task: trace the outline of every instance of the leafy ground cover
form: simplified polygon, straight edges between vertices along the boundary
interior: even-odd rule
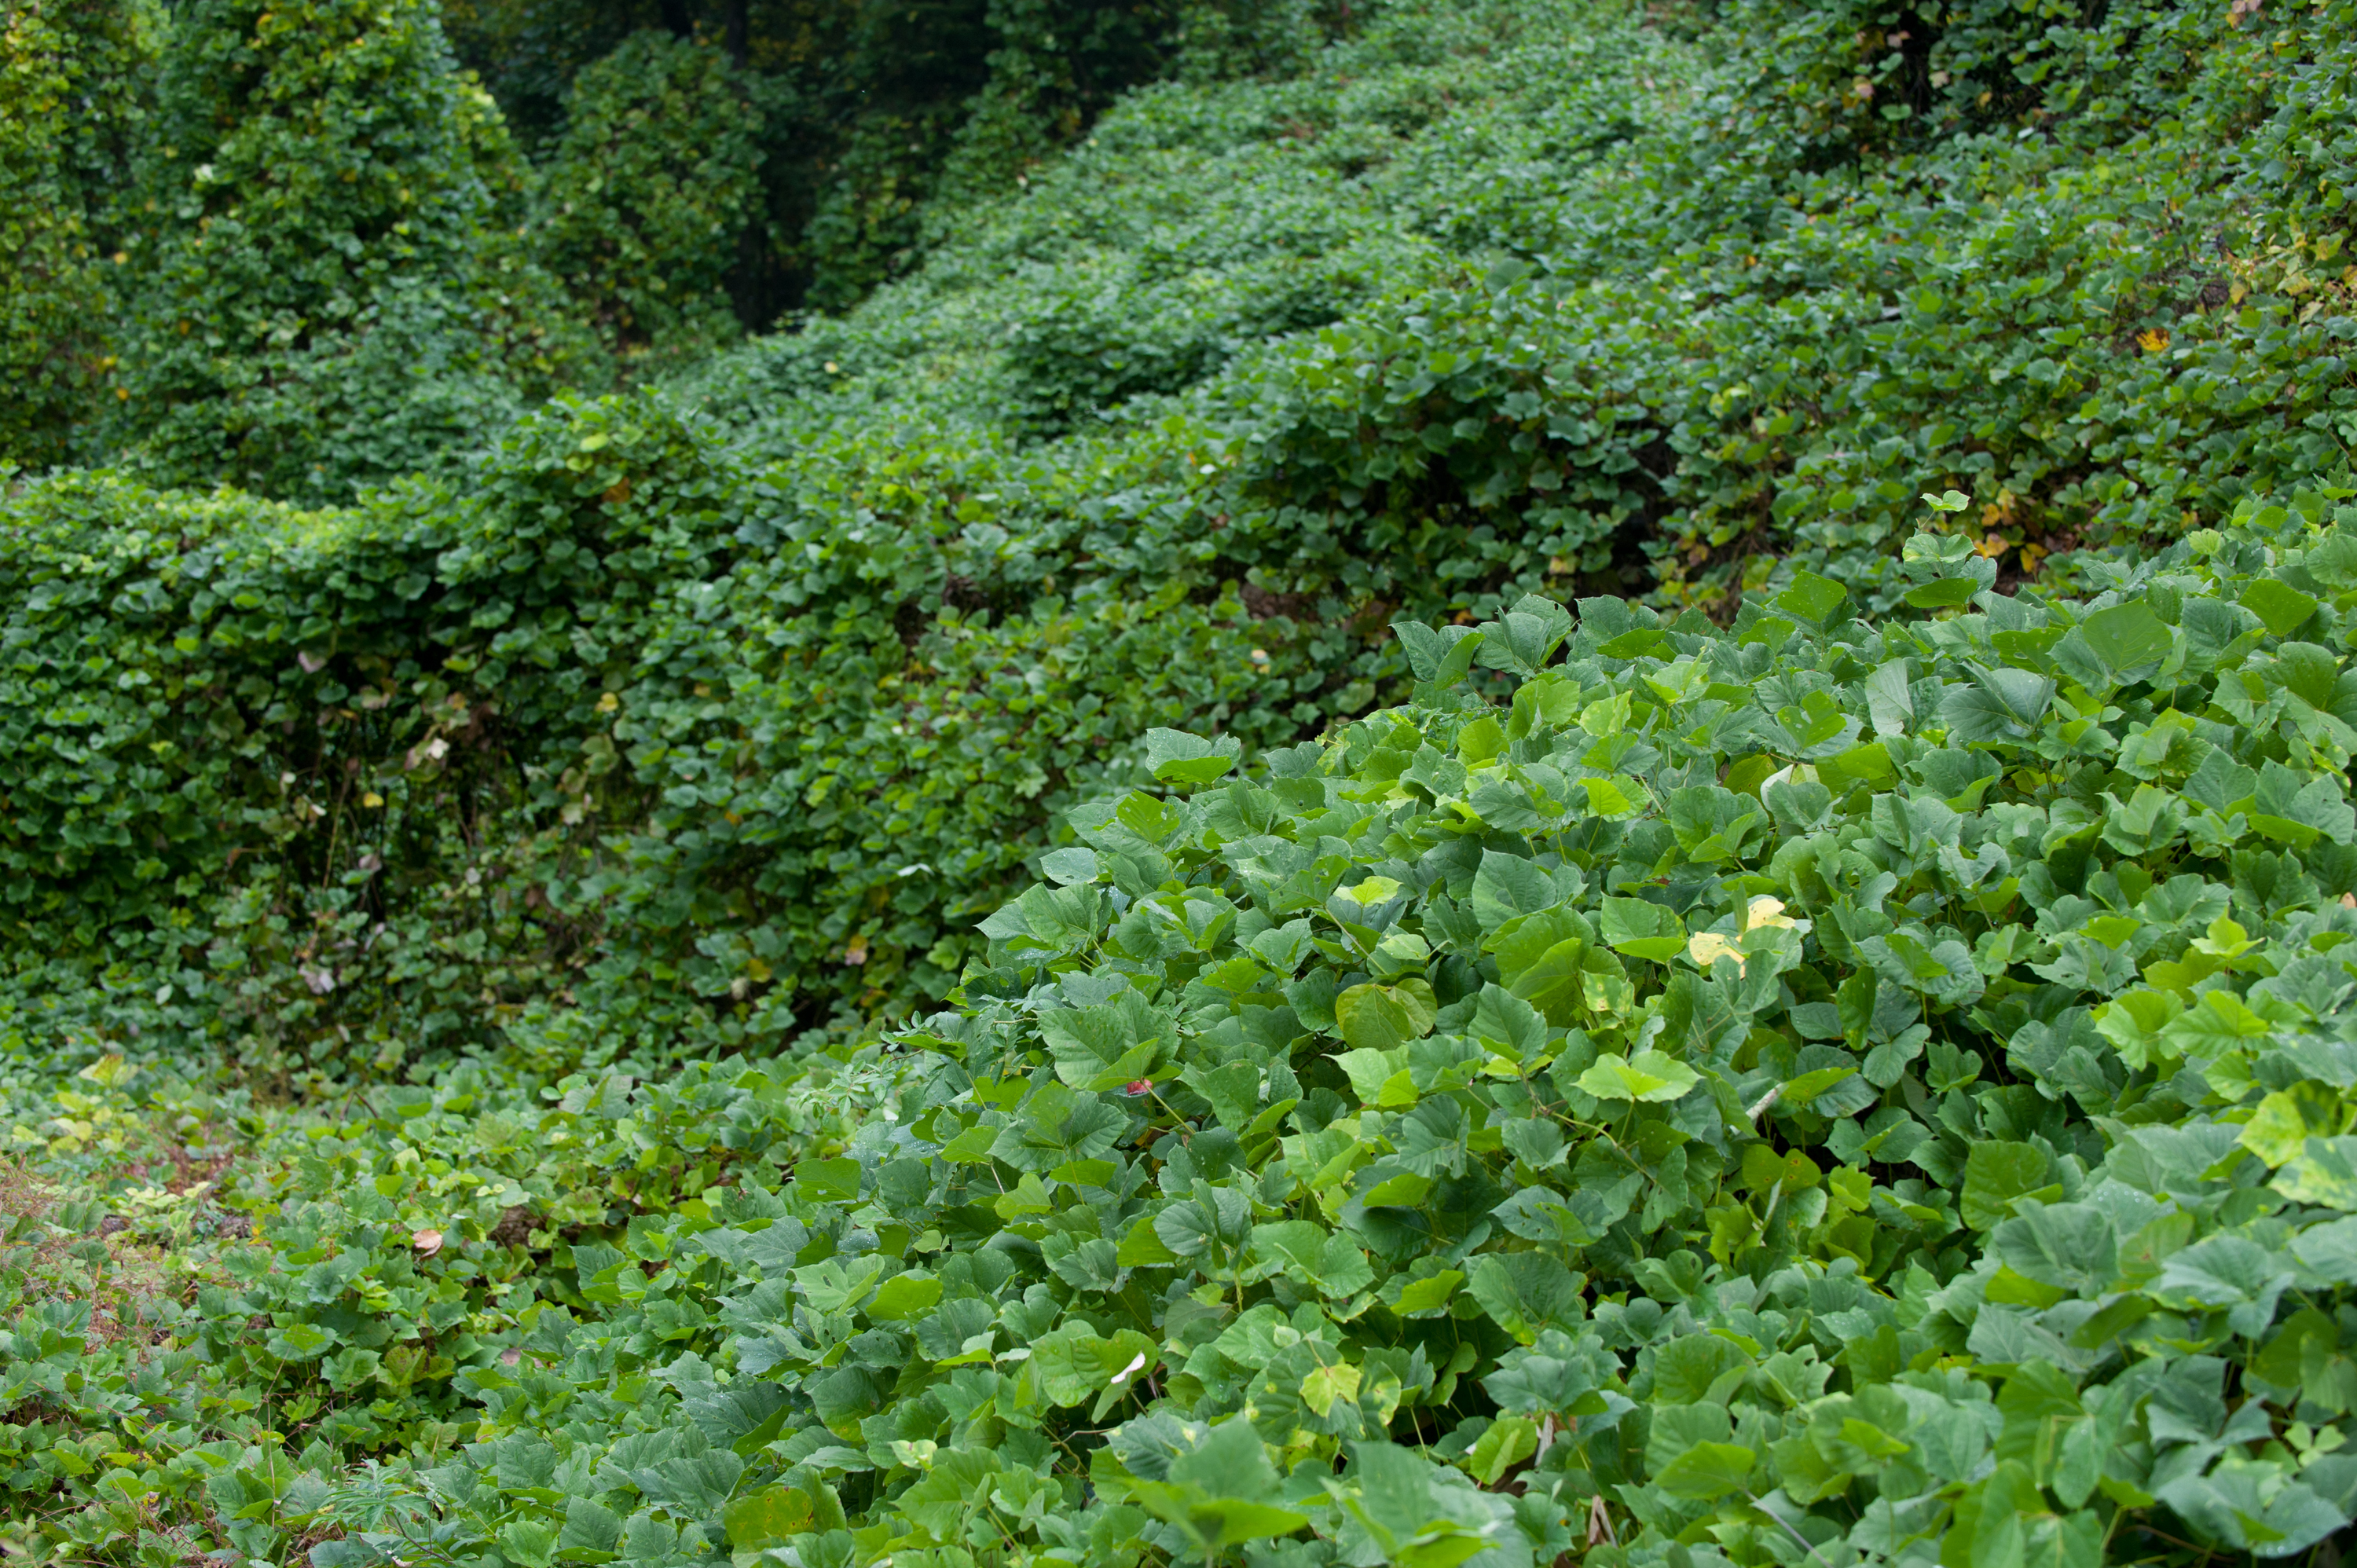
[[[563,278],[468,236],[529,184],[482,101],[448,80],[430,9],[314,8],[430,113],[386,144],[457,193],[410,223],[398,175],[301,188],[360,233],[430,249],[451,285],[428,299],[339,242],[300,252],[488,335],[673,366],[665,383],[522,412],[514,381],[486,381],[488,443],[339,504],[177,490],[118,469],[11,477],[0,507],[0,929],[5,929],[5,1546],[35,1561],[747,1564],[1227,1563],[1998,1564],[2327,1554],[2356,1507],[2346,938],[2357,931],[2350,646],[2349,5],[2267,10],[1744,7],[1717,18],[1576,6],[1378,7],[1293,73],[1137,92],[1007,201],[938,212],[931,263],[846,314],[680,367],[718,321],[720,273],[673,264],[745,217],[744,116],[708,52],[644,40],[562,143]],[[294,328],[249,236],[285,214],[242,183],[157,218],[194,299],[235,323],[172,360],[228,383],[345,340]],[[279,34],[265,116],[186,59],[173,102],[231,150],[297,143],[308,61]],[[630,126],[701,114],[713,165],[646,156]],[[33,169],[25,189],[81,178],[104,148]]]
[[[47,1074],[16,1080],[16,1143],[59,1177],[172,1160],[207,1179],[118,1194],[114,1238],[74,1241],[97,1203],[16,1220],[5,1377],[18,1404],[9,1484],[46,1516],[19,1543],[45,1552],[472,1561],[1086,1562],[1628,1562],[2103,1561],[2206,1551],[2304,1553],[2357,1508],[2347,1291],[2356,1279],[2343,1038],[2357,871],[2346,782],[2357,510],[2302,497],[2137,562],[2093,564],[2075,593],[2002,595],[1964,536],[1919,533],[1903,558],[1919,607],[1867,622],[1837,583],[1807,575],[1724,628],[1597,597],[1570,609],[1533,596],[1478,628],[1399,628],[1419,682],[1413,700],[1240,771],[1233,743],[1155,731],[1151,783],[1084,810],[1038,883],[993,917],[953,1007],[886,1040],[762,1066],[704,1062],[652,1080],[581,1073],[536,1092],[479,1065],[286,1116],[100,1055],[60,1093]]]

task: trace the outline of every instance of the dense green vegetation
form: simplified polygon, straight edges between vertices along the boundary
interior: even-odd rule
[[[216,1],[165,11],[27,3],[0,31],[0,352],[18,397],[0,417],[0,1548],[35,1562],[402,1563],[1076,1564],[2066,1564],[2331,1554],[2357,1509],[2356,1071],[2347,1060],[2356,928],[2357,534],[2352,6],[1740,4],[1720,11],[1515,0],[1479,7],[618,5]]]

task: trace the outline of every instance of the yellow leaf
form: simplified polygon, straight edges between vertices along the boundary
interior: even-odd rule
[[[1688,957],[1700,968],[1709,971],[1717,957],[1723,954],[1733,957],[1740,970],[1745,957],[1737,947],[1723,935],[1706,931],[1694,934],[1687,944]]]

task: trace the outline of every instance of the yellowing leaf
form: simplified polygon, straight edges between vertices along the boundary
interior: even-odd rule
[[[1321,1418],[1326,1418],[1337,1400],[1355,1402],[1361,1381],[1361,1369],[1350,1363],[1340,1363],[1330,1366],[1319,1366],[1303,1380],[1300,1391],[1304,1403]]]
[[[81,1069],[76,1075],[80,1079],[96,1083],[105,1088],[116,1088],[128,1080],[135,1071],[121,1054],[108,1054]]]
[[[1739,968],[1743,965],[1744,956],[1735,944],[1721,933],[1705,931],[1695,933],[1687,942],[1687,954],[1695,964],[1706,972],[1712,967],[1717,958],[1723,955],[1732,957]]]

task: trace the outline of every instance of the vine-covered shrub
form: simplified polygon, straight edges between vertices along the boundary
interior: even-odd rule
[[[488,231],[509,218],[508,146],[495,108],[453,68],[432,6],[325,0],[268,6],[254,0],[209,0],[173,22],[123,249],[126,302],[113,349],[121,363],[108,430],[124,460],[166,483],[227,484],[313,504],[437,464],[450,448],[477,443],[516,412],[521,386],[559,372],[564,335],[541,316],[546,287]]]
[[[2337,472],[2346,439],[2343,285],[2307,269],[2333,241],[2234,273],[2222,304],[2169,317],[2157,302],[2192,284],[2137,252],[2132,188],[2174,188],[2158,144],[2113,164],[1981,145],[1943,166],[1987,177],[1992,201],[1947,201],[1891,175],[1874,212],[1915,238],[1895,245],[1831,179],[1706,205],[1680,89],[1690,51],[1641,28],[1551,37],[1538,11],[1503,36],[1392,14],[1303,81],[1157,91],[1107,118],[1072,162],[860,314],[733,354],[679,391],[726,423],[683,420],[662,397],[547,410],[464,476],[302,525],[85,481],[33,489],[11,504],[26,538],[7,612],[26,671],[9,703],[23,811],[4,832],[17,965],[59,977],[44,1000],[253,1045],[257,1060],[390,1070],[470,1042],[521,1042],[551,1065],[786,1039],[937,1004],[974,945],[972,926],[1055,841],[1057,815],[1133,778],[1142,730],[1172,725],[1282,747],[1404,692],[1409,673],[1388,620],[1491,618],[1524,593],[1643,588],[1727,614],[1742,584],[1781,585],[1780,549],[1884,610],[1910,588],[1891,542],[1919,482],[1970,493],[1975,540],[2010,582],[2069,545],[2214,521],[2244,488]],[[2218,26],[2217,98],[2260,59],[2313,59],[2296,101],[2228,149],[2326,170],[2338,153],[2314,132],[2352,56],[2321,19]],[[1642,210],[1713,295],[1658,278],[1619,181],[1660,176],[1669,198]],[[81,992],[169,935],[174,991]],[[1453,257],[1511,239],[1534,253],[1474,274]],[[91,734],[83,715],[143,704],[144,716]],[[242,751],[180,736],[181,722],[220,726]],[[270,608],[214,640],[242,594]],[[2218,198],[2190,188],[2180,212],[2219,220]],[[174,688],[178,663],[237,678]],[[318,811],[289,815],[287,774]]]
[[[14,1431],[15,1487],[51,1498],[48,1539],[124,1551],[145,1528],[268,1556],[301,1530],[319,1568],[438,1555],[531,1565],[577,1552],[652,1561],[1078,1563],[1900,1563],[1953,1552],[2076,1563],[2301,1554],[2357,1513],[2357,1467],[2341,1437],[2357,1390],[2347,1034],[2357,872],[2348,788],[2357,507],[2259,503],[2153,559],[2092,565],[2076,593],[2002,594],[1964,536],[1921,532],[1906,548],[1910,606],[1869,623],[1832,580],[1805,575],[1720,628],[1609,600],[1524,600],[1480,627],[1401,625],[1415,700],[1241,770],[1233,745],[1166,730],[1147,737],[1154,781],[1080,811],[1040,881],[991,918],[957,1005],[893,1041],[774,1067],[566,1079],[541,1098],[471,1064],[329,1124],[269,1123],[102,1056],[46,1111],[12,1082],[16,1138],[69,1173],[136,1153],[145,1115],[238,1172],[214,1197],[149,1200],[128,1223],[228,1277],[145,1308],[165,1359],[199,1349],[199,1398],[31,1298],[0,1348],[0,1385],[50,1407]],[[57,1214],[11,1234],[21,1290],[64,1276]]]
[[[95,415],[107,381],[106,312],[114,201],[137,116],[136,83],[153,44],[132,7],[108,0],[30,0],[11,7],[0,34],[0,99],[9,109],[0,126],[0,378],[10,392],[0,407],[0,460],[38,467],[61,460],[75,449],[78,426]]]
[[[537,252],[612,349],[627,360],[645,356],[677,359],[706,351],[737,336],[737,325],[725,283],[759,212],[762,117],[758,105],[719,49],[642,30],[581,73],[572,87],[564,132],[543,167]]]
[[[754,345],[697,378],[697,390],[768,450],[789,453],[886,407],[1027,436],[1186,419],[1197,453],[1184,503],[1189,538],[1259,569],[1271,594],[1363,603],[1384,574],[1335,568],[1326,540],[1384,556],[1390,540],[1433,528],[1410,583],[1464,550],[1479,564],[1442,580],[1477,618],[1527,590],[1657,593],[1724,614],[1794,555],[1881,603],[1905,586],[1892,562],[1915,494],[1961,488],[2010,582],[2059,549],[2174,533],[2228,513],[2244,493],[2342,475],[2357,434],[2348,210],[2356,169],[2336,125],[2357,80],[2357,21],[2336,4],[2274,12],[2115,7],[2091,20],[2015,16],[2039,55],[1988,16],[1953,16],[1932,75],[2035,74],[2038,89],[1948,123],[1926,111],[1825,166],[1806,117],[1760,81],[1821,68],[1815,48],[1862,48],[1845,7],[1788,7],[1685,43],[1656,28],[1593,27],[1532,8],[1465,22],[1384,11],[1302,81],[1144,92],[1093,127],[1090,145],[818,341]]]
[[[16,749],[0,853],[18,876],[5,900],[20,987],[49,1004],[81,994],[112,1023],[230,1039],[271,1071],[376,1069],[502,1036],[565,1065],[780,1038],[940,995],[982,917],[1046,842],[1050,810],[1127,772],[1130,738],[1160,723],[1228,721],[1250,735],[1289,739],[1326,679],[1228,597],[1192,603],[1183,577],[1132,596],[1137,573],[1068,598],[1039,580],[1053,568],[963,531],[959,500],[926,474],[942,449],[904,443],[877,491],[867,471],[789,474],[731,463],[711,432],[646,394],[532,418],[462,485],[415,484],[348,513],[257,515],[242,501],[161,496],[105,478],[58,479],[15,499],[4,611],[18,652],[0,692],[0,721]],[[834,522],[838,498],[868,495],[896,526],[846,538]],[[170,977],[168,995],[85,993],[124,972]],[[963,487],[1026,484],[991,454],[972,455]]]

